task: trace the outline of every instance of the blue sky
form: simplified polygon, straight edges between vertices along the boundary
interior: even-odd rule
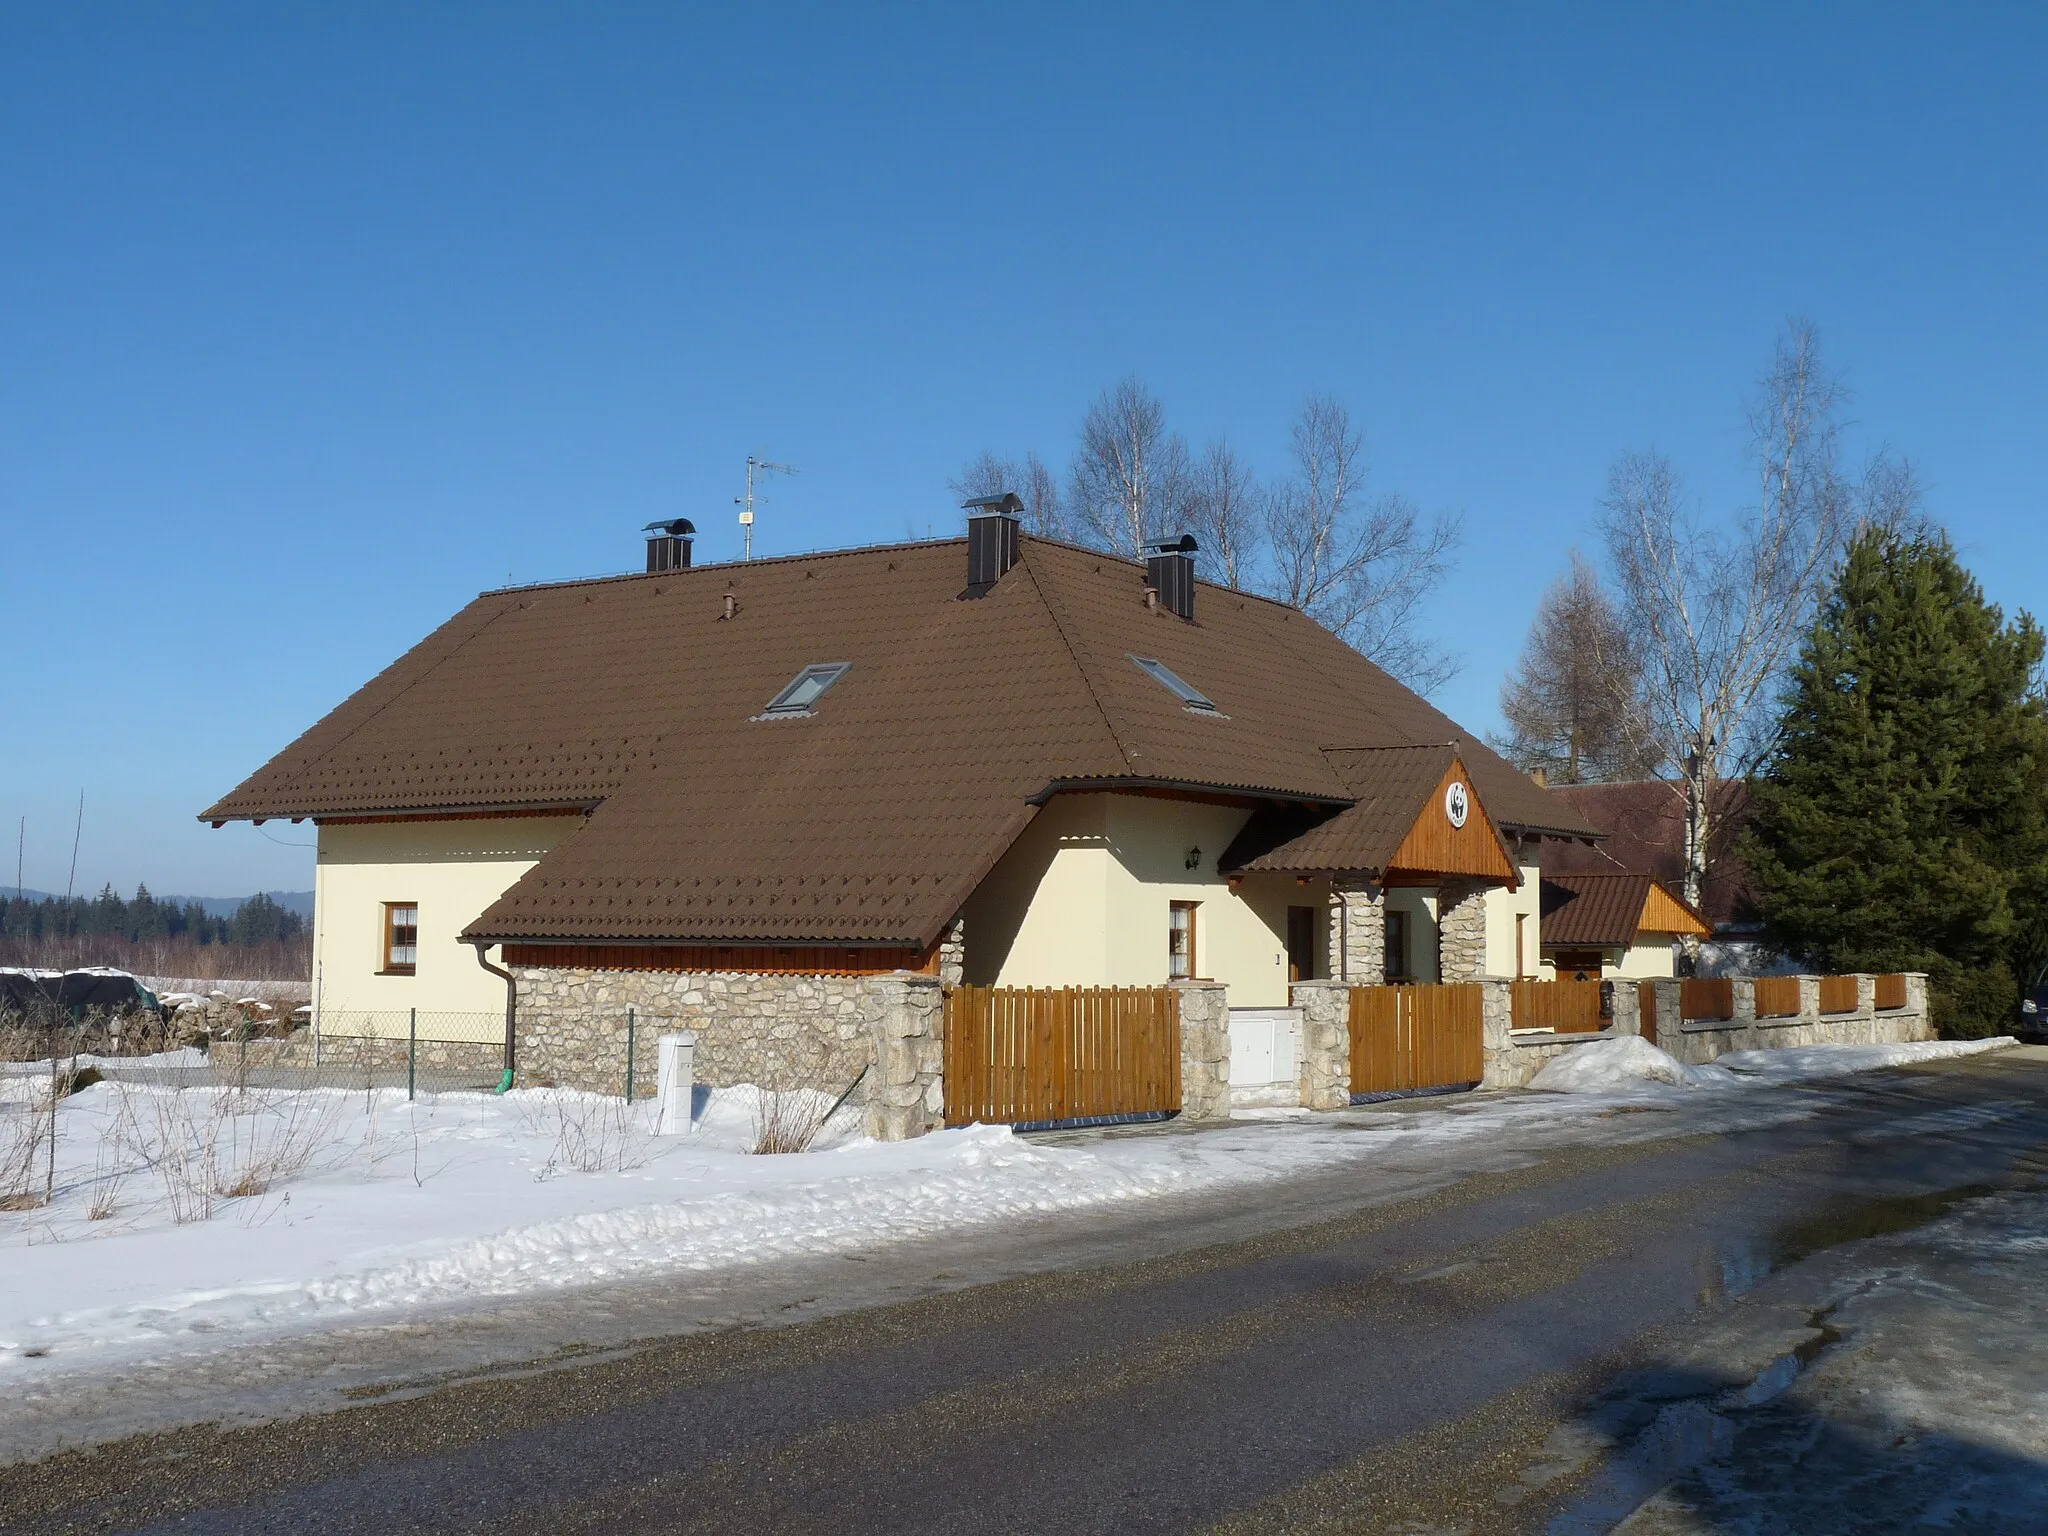
[[[1466,516],[1466,547],[1426,622],[1465,662],[1439,702],[1483,730],[1541,592],[1587,527],[1615,454],[1659,445],[1709,508],[1741,499],[1742,400],[1786,314],[1811,315],[1855,391],[1853,448],[1905,451],[1994,599],[2039,607],[2048,551],[2044,496],[2044,12],[2018,7],[1665,8],[925,6],[880,9],[367,5],[11,7],[0,19],[0,588],[10,642],[0,694],[0,825],[27,817],[27,884],[64,888],[77,793],[87,795],[77,882],[225,894],[311,882],[308,828],[200,828],[199,810],[481,588],[632,568],[642,522],[685,514],[703,527],[700,559],[738,553],[732,505],[749,451],[799,464],[760,518],[766,553],[946,532],[956,515],[944,481],[982,447],[1065,458],[1086,402],[1126,372],[1145,378],[1193,440],[1225,434],[1263,470],[1278,470],[1289,414],[1310,389],[1340,395],[1368,431],[1375,485]]]

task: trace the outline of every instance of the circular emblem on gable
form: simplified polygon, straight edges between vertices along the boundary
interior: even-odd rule
[[[1445,810],[1452,827],[1462,829],[1467,822],[1469,811],[1469,797],[1466,785],[1460,781],[1454,781],[1448,786],[1445,797]]]

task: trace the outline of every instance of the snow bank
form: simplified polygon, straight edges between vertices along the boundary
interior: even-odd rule
[[[1660,1048],[1637,1036],[1624,1036],[1571,1050],[1550,1060],[1529,1083],[1531,1090],[1562,1093],[1607,1093],[1640,1091],[1647,1082],[1679,1088],[1734,1083],[1734,1075],[1716,1066],[1685,1066]]]
[[[1752,1081],[1791,1082],[1838,1076],[1927,1061],[1965,1056],[2018,1045],[2013,1037],[1996,1037],[1982,1040],[1857,1044],[1836,1044],[1724,1053],[1716,1063]]]
[[[1687,1066],[1640,1037],[1626,1036],[1574,1049],[1549,1061],[1530,1082],[1530,1089],[1561,1093],[1643,1092],[1647,1084],[1678,1088],[1726,1087],[1742,1083],[1773,1084],[1813,1080],[1978,1053],[2016,1044],[2010,1037],[1960,1042],[1943,1041],[1875,1044],[1833,1044],[1725,1053],[1708,1066]]]

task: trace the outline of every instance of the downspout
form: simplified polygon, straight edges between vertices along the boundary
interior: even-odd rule
[[[515,1065],[516,981],[510,972],[488,961],[486,957],[487,941],[471,941],[474,946],[478,963],[482,968],[504,980],[507,992],[502,1076],[494,1092],[501,1095],[509,1090],[513,1084]]]

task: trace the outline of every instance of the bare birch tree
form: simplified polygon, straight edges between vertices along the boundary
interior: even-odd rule
[[[1619,613],[1600,586],[1596,571],[1579,551],[1571,551],[1569,570],[1546,591],[1519,663],[1502,688],[1501,709],[1510,731],[1494,744],[1523,770],[1541,769],[1551,782],[1566,784],[1645,778],[1658,765],[1660,755],[1646,739],[1636,703],[1642,671]]]
[[[1249,465],[1221,440],[1206,450],[1192,465],[1187,503],[1189,529],[1199,541],[1198,562],[1202,576],[1236,590],[1246,590],[1258,573],[1266,497]]]
[[[1458,518],[1441,515],[1427,522],[1408,499],[1388,492],[1367,502],[1360,495],[1364,472],[1363,439],[1342,403],[1318,394],[1304,401],[1292,432],[1293,473],[1269,498],[1266,521],[1271,594],[1305,611],[1361,652],[1421,691],[1428,692],[1456,674],[1456,661],[1415,631],[1419,603],[1444,577],[1461,532]]]
[[[1087,411],[1070,477],[1075,532],[1086,542],[1127,558],[1141,557],[1145,544],[1184,522],[1190,488],[1190,459],[1184,440],[1167,429],[1163,404],[1136,377],[1127,377],[1108,390]]]
[[[1707,526],[1687,503],[1672,465],[1655,451],[1625,455],[1612,469],[1603,505],[1602,528],[1621,599],[1623,621],[1643,671],[1637,706],[1642,730],[1676,778],[1685,803],[1685,898],[1697,906],[1709,868],[1715,788],[1725,777],[1751,772],[1766,744],[1763,711],[1771,685],[1792,653],[1841,549],[1855,500],[1837,465],[1839,422],[1846,391],[1824,367],[1811,323],[1788,324],[1748,416],[1757,499],[1726,527]]]
[[[1327,396],[1312,396],[1302,405],[1292,431],[1293,472],[1271,488],[1222,440],[1196,456],[1168,426],[1164,406],[1141,381],[1131,376],[1103,393],[1084,416],[1064,504],[1056,480],[1034,454],[1019,461],[984,452],[948,484],[961,499],[1019,491],[1031,532],[1067,539],[1131,559],[1141,558],[1147,541],[1193,532],[1204,578],[1297,605],[1371,659],[1422,692],[1431,691],[1455,673],[1455,662],[1417,631],[1418,605],[1444,578],[1461,531],[1457,517],[1425,518],[1400,495],[1365,496],[1363,440],[1343,405]]]
[[[985,450],[948,481],[948,487],[960,501],[1017,492],[1024,504],[1023,523],[1028,532],[1041,537],[1066,538],[1070,532],[1057,475],[1044,463],[1036,452],[1029,452],[1021,459],[1005,458]]]

